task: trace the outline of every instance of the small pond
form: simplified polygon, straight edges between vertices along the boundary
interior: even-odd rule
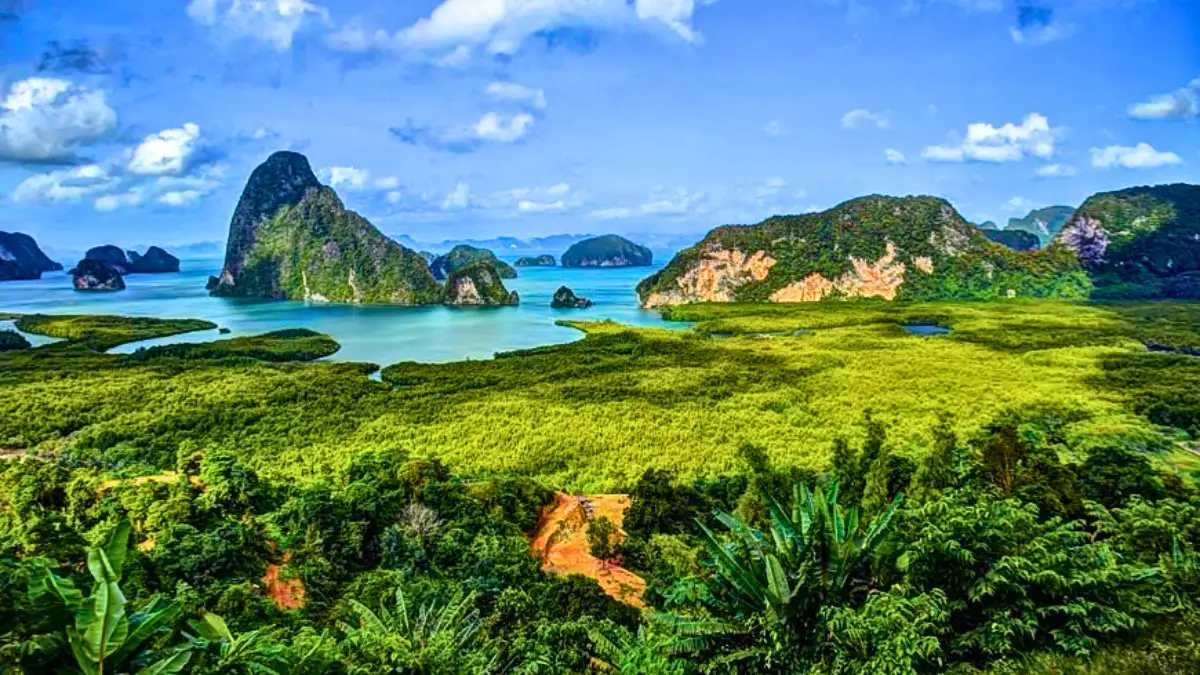
[[[908,324],[902,326],[907,333],[922,336],[934,336],[952,333],[951,329],[933,324]]]

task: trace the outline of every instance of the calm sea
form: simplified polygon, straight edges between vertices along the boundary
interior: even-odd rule
[[[308,328],[334,337],[343,347],[331,360],[367,361],[385,365],[401,361],[437,362],[490,358],[497,352],[579,340],[583,335],[579,331],[554,325],[560,319],[600,320],[611,319],[625,324],[680,328],[680,324],[662,321],[657,313],[640,310],[634,289],[640,280],[662,266],[607,269],[521,268],[517,279],[504,281],[507,287],[520,293],[521,303],[518,307],[474,308],[361,306],[279,301],[255,301],[209,297],[204,287],[209,275],[219,272],[221,260],[183,260],[179,274],[128,275],[126,291],[106,293],[74,292],[69,276],[62,272],[44,274],[42,280],[0,282],[0,312],[62,314],[99,314],[206,319],[231,330],[231,335],[220,335],[214,330],[124,345],[112,351],[130,352],[141,346],[182,342],[198,342],[296,327]],[[592,308],[581,310],[555,310],[548,307],[554,291],[563,284],[596,303]]]

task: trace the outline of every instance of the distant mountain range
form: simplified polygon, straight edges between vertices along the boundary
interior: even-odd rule
[[[548,253],[558,255],[577,242],[597,236],[597,234],[560,234],[525,239],[513,237],[500,237],[489,239],[450,239],[439,242],[418,241],[407,235],[395,235],[391,237],[403,245],[414,250],[442,253],[461,245],[466,245],[490,250],[500,256],[519,254],[535,254]],[[674,253],[692,245],[702,238],[702,234],[639,233],[622,235],[627,239],[647,247],[656,252]]]

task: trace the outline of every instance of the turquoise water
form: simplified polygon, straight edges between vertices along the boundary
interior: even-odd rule
[[[330,360],[367,361],[385,365],[401,361],[439,362],[490,358],[497,352],[575,341],[583,337],[579,331],[553,325],[559,319],[599,320],[608,318],[625,324],[677,328],[680,324],[662,321],[657,313],[639,309],[634,288],[639,281],[660,267],[603,269],[521,268],[517,279],[504,281],[507,287],[520,293],[521,306],[498,308],[397,307],[322,304],[287,301],[257,301],[209,297],[204,287],[207,277],[220,269],[221,260],[184,260],[179,274],[128,275],[126,291],[106,293],[75,292],[66,273],[46,273],[41,280],[0,282],[0,312],[62,314],[99,314],[206,319],[232,331],[228,336],[206,331],[124,345],[112,351],[129,352],[148,345],[205,341],[295,327],[308,328],[330,335],[343,346]],[[556,310],[549,308],[551,296],[561,284],[596,302],[592,309]]]

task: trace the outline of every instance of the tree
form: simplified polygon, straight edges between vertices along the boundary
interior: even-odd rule
[[[959,457],[958,439],[951,424],[949,417],[943,416],[933,431],[934,443],[932,450],[922,458],[913,481],[913,490],[909,493],[915,503],[923,503],[933,500],[944,490],[957,484]]]
[[[1111,508],[1122,505],[1135,495],[1148,499],[1159,499],[1167,495],[1158,473],[1143,455],[1121,447],[1101,447],[1092,450],[1080,469],[1080,489],[1085,497]]]
[[[589,520],[587,525],[586,534],[589,544],[591,555],[602,561],[609,561],[617,557],[619,541],[619,532],[617,527],[608,517],[600,516]]]
[[[85,675],[101,675],[120,672],[128,668],[141,651],[146,642],[161,629],[167,627],[180,611],[179,605],[158,595],[131,616],[126,614],[126,600],[119,586],[128,547],[131,528],[129,521],[123,520],[118,524],[104,546],[90,549],[87,558],[87,567],[94,580],[91,594],[85,598],[70,579],[61,578],[51,572],[49,564],[43,561],[36,567],[30,581],[29,595],[36,601],[67,609],[73,616],[73,622],[64,627],[62,636],[79,671]],[[161,675],[181,672],[191,658],[191,647],[180,645],[162,658],[138,671],[138,675]]]

